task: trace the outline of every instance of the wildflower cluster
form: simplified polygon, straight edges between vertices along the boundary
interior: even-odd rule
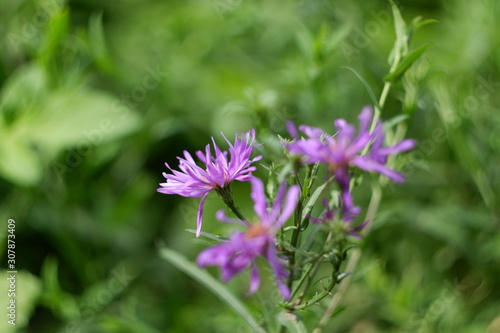
[[[365,107],[359,116],[359,130],[342,119],[335,120],[336,133],[329,134],[318,128],[302,125],[297,128],[291,123],[287,124],[291,139],[281,141],[290,168],[285,167],[286,163],[270,169],[272,175],[267,183],[277,188],[271,199],[267,197],[263,181],[253,175],[256,170],[255,162],[261,160],[262,156],[252,157],[253,150],[257,146],[254,129],[236,137],[233,145],[225,136],[229,149],[223,152],[212,139],[214,155],[209,144],[204,151],[197,151],[198,164],[186,150],[183,158],[179,157],[178,171],[166,164],[171,173],[164,173],[166,183],[161,183],[158,192],[202,199],[198,211],[196,236],[201,236],[203,207],[207,195],[214,190],[237,218],[229,218],[223,210],[217,212],[216,217],[220,222],[241,226],[241,230],[231,235],[227,240],[203,250],[198,256],[197,263],[200,267],[213,266],[219,267],[223,281],[227,281],[247,269],[251,270],[249,294],[256,292],[261,284],[257,258],[261,257],[267,262],[273,273],[277,287],[284,301],[281,306],[291,310],[308,307],[327,295],[349,272],[341,272],[341,264],[346,258],[346,253],[356,238],[361,238],[360,230],[370,221],[356,222],[361,212],[361,207],[356,205],[352,192],[353,174],[357,170],[380,174],[396,182],[403,182],[403,176],[387,165],[388,157],[412,149],[415,144],[413,140],[403,140],[391,146],[384,146],[385,138],[383,123],[373,119],[372,107]],[[251,194],[256,219],[251,222],[242,215],[234,201],[231,185],[235,181],[249,181],[251,185]],[[328,282],[322,291],[310,295],[313,278],[324,265],[329,266]],[[316,202],[322,198],[324,208],[321,214],[313,214]],[[314,180],[319,177],[320,172],[325,172],[325,182],[319,186],[313,187]]]

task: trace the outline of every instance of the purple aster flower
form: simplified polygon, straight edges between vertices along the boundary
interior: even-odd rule
[[[258,156],[252,159],[250,159],[255,143],[255,131],[253,129],[242,135],[241,139],[236,136],[234,145],[221,133],[229,146],[229,153],[226,151],[221,151],[212,137],[213,146],[215,153],[215,158],[212,154],[210,145],[206,145],[205,152],[199,151],[195,153],[197,157],[205,166],[205,169],[197,165],[190,153],[184,150],[184,158],[178,157],[180,171],[174,170],[166,163],[167,168],[172,172],[171,174],[163,173],[167,181],[164,183],[159,183],[161,187],[157,189],[158,192],[166,194],[176,194],[186,197],[201,198],[197,216],[197,225],[196,236],[198,237],[201,231],[203,207],[205,200],[210,192],[214,190],[225,200],[232,200],[230,193],[230,184],[233,180],[244,181],[249,181],[252,176],[252,172],[256,170],[256,166],[250,166],[254,162],[260,160],[263,156]]]
[[[372,119],[372,107],[366,106],[358,117],[360,125],[357,137],[355,127],[342,119],[338,119],[334,123],[338,131],[335,136],[328,135],[320,129],[303,125],[298,128],[306,134],[307,138],[295,140],[294,142],[285,145],[291,153],[301,155],[304,159],[304,163],[310,164],[319,162],[327,165],[334,175],[341,189],[344,210],[344,214],[352,214],[355,209],[350,191],[349,167],[357,167],[366,171],[380,173],[397,182],[401,182],[405,180],[401,174],[386,166],[388,156],[412,149],[415,145],[414,140],[404,140],[390,147],[383,147],[385,136],[382,125],[379,121],[371,134],[369,129]]]
[[[284,262],[277,256],[276,235],[282,226],[294,212],[299,198],[299,189],[297,185],[291,186],[287,193],[285,184],[281,185],[272,206],[268,206],[262,181],[253,177],[251,181],[252,187],[251,196],[254,202],[254,210],[260,220],[253,224],[247,221],[227,218],[224,211],[218,211],[217,218],[221,221],[227,223],[237,223],[245,227],[247,231],[235,233],[227,242],[210,247],[201,252],[196,260],[200,267],[213,266],[219,266],[223,281],[227,282],[235,275],[250,267],[250,285],[249,294],[255,293],[260,284],[260,277],[256,262],[257,257],[265,257],[273,271],[280,292],[284,299],[289,299],[290,291],[284,281],[288,275]]]
[[[366,221],[361,224],[357,226],[352,226],[352,221],[355,217],[354,215],[350,216],[342,216],[342,230],[346,233],[359,239],[362,237],[358,232],[366,225],[368,221]],[[321,224],[330,223],[335,220],[336,209],[330,208],[327,200],[324,198],[322,202],[326,209],[320,218],[309,217],[309,220],[317,224]],[[356,215],[360,213],[357,210]]]

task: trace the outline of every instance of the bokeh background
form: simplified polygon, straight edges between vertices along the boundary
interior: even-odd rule
[[[385,1],[265,0],[118,1],[2,0],[0,6],[0,203],[1,303],[6,305],[6,246],[8,217],[16,220],[18,311],[17,326],[8,325],[2,309],[0,332],[248,332],[241,319],[208,291],[158,256],[158,246],[169,246],[192,260],[209,243],[184,230],[194,228],[198,200],[156,193],[166,161],[175,166],[178,154],[204,148],[212,135],[222,146],[221,131],[228,136],[256,127],[260,135],[285,134],[285,119],[333,130],[333,119],[343,117],[352,122],[363,106],[372,102],[364,85],[345,65],[358,71],[378,96],[389,68],[388,59],[395,37],[390,7]],[[438,20],[416,32],[411,45],[434,44],[391,91],[382,118],[387,120],[401,113],[408,115],[408,135],[421,143],[408,157],[403,170],[408,180],[403,185],[387,186],[373,229],[363,242],[361,262],[342,301],[346,308],[330,325],[327,332],[500,332],[500,249],[498,196],[500,187],[500,31],[498,23],[500,2],[493,0],[406,1],[398,2],[403,16],[408,22],[417,16]],[[259,318],[259,308],[274,311],[264,292],[251,299],[244,296],[249,277],[243,276],[228,285]],[[206,201],[204,230],[216,233],[222,230],[212,215],[223,206],[215,195]],[[308,320],[318,320],[326,305],[320,304],[303,316]],[[236,184],[236,195],[248,195],[248,184]],[[365,208],[370,194],[358,190],[358,199]],[[243,198],[242,209],[251,209]]]

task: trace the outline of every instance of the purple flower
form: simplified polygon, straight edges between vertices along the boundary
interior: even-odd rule
[[[354,205],[350,190],[349,167],[357,167],[366,171],[380,173],[397,182],[401,182],[405,180],[401,174],[386,166],[388,156],[412,149],[415,145],[414,140],[404,140],[390,147],[383,147],[385,136],[382,124],[378,122],[373,132],[368,132],[372,119],[372,107],[366,106],[358,117],[360,125],[358,136],[354,126],[342,119],[335,120],[334,124],[338,131],[334,137],[325,133],[320,129],[303,125],[299,128],[308,138],[295,140],[294,142],[285,145],[291,153],[301,155],[304,159],[304,163],[310,164],[319,162],[327,165],[334,175],[341,189],[344,210],[344,214],[351,214],[357,209]]]
[[[256,170],[256,166],[249,166],[254,162],[260,160],[263,156],[258,156],[250,160],[250,158],[255,142],[255,130],[252,129],[239,139],[236,133],[234,145],[229,142],[225,136],[221,133],[229,146],[229,160],[227,151],[221,151],[212,137],[213,146],[215,153],[215,158],[212,154],[210,145],[206,145],[205,152],[199,151],[195,153],[198,159],[205,165],[205,169],[197,165],[190,153],[184,150],[184,158],[178,157],[180,171],[174,170],[166,163],[167,168],[172,172],[171,174],[163,173],[167,181],[164,183],[159,183],[161,187],[157,189],[158,192],[166,194],[175,194],[187,197],[191,197],[195,198],[202,197],[199,207],[197,217],[197,226],[196,237],[201,233],[203,206],[206,198],[211,191],[214,190],[221,195],[227,192],[230,184],[233,180],[244,181],[250,180],[252,176],[252,172]]]
[[[264,257],[268,262],[274,273],[279,290],[284,299],[289,299],[290,291],[284,281],[288,275],[284,263],[277,255],[276,240],[276,235],[282,226],[294,212],[299,198],[299,189],[297,185],[291,186],[287,193],[285,184],[281,185],[272,206],[268,206],[262,181],[253,177],[251,181],[252,187],[251,196],[254,202],[254,210],[260,220],[254,224],[244,220],[236,220],[227,218],[224,211],[219,211],[216,216],[221,222],[242,224],[247,231],[235,233],[227,242],[210,247],[200,253],[197,259],[198,265],[202,267],[209,266],[219,266],[222,276],[222,280],[226,282],[246,268],[250,267],[250,285],[249,294],[253,293],[259,288],[260,282],[259,272],[256,263],[258,257]]]
[[[368,221],[366,221],[361,224],[357,226],[352,226],[352,221],[355,217],[355,215],[350,216],[342,216],[342,230],[346,233],[359,239],[362,237],[358,232],[366,225]],[[336,220],[335,219],[336,209],[330,208],[327,200],[324,198],[322,202],[326,209],[320,218],[315,218],[309,217],[309,220],[317,224],[321,224],[330,223]],[[356,215],[360,212],[358,211]]]

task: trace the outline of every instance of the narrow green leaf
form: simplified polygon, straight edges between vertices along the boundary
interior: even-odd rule
[[[278,184],[279,184],[284,181],[286,177],[290,174],[291,170],[293,170],[293,164],[290,162],[289,162],[285,165],[284,165],[282,169],[278,175],[277,180]]]
[[[287,328],[290,333],[307,333],[307,330],[303,322],[299,316],[297,314],[288,312],[280,312],[277,316],[277,318],[278,322]]]
[[[414,62],[430,47],[435,44],[429,43],[431,44],[426,44],[414,50],[407,56],[403,60],[397,67],[393,72],[384,77],[384,82],[394,82],[398,80],[406,71],[411,65]]]
[[[321,63],[327,60],[329,56],[333,54],[338,48],[341,42],[348,36],[351,31],[353,26],[353,22],[348,22],[343,24],[330,33],[329,25],[323,24],[316,38],[314,46],[314,51],[316,59]]]
[[[109,73],[112,73],[114,69],[114,64],[110,59],[108,50],[106,44],[102,22],[102,13],[95,15],[91,16],[89,23],[88,31],[90,52],[93,56],[95,60],[97,65],[103,70]]]
[[[342,41],[348,36],[352,29],[354,24],[351,22],[347,22],[342,25],[333,32],[331,36],[326,42],[325,48],[327,52],[332,52],[336,50],[339,46]]]
[[[378,100],[375,95],[373,91],[368,83],[357,71],[352,68],[348,66],[343,66],[341,67],[351,71],[355,74],[365,87],[373,104],[375,108],[380,109],[380,107],[378,103]]]
[[[297,44],[300,50],[305,57],[310,61],[312,61],[313,57],[313,48],[314,40],[312,35],[309,31],[304,25],[300,24],[298,28],[296,30],[296,38]]]
[[[384,128],[386,131],[391,128],[395,126],[409,118],[410,117],[406,114],[400,114],[402,115],[398,115],[386,121],[384,121]]]
[[[41,302],[63,318],[69,321],[79,317],[80,311],[79,313],[78,305],[73,295],[67,293],[61,288],[58,276],[59,272],[57,259],[50,256],[46,258],[42,267],[41,276],[43,283],[43,292],[41,296],[42,300]]]
[[[242,302],[233,295],[229,291],[223,284],[218,281],[205,271],[199,268],[180,254],[170,249],[163,247],[165,248],[160,249],[159,254],[161,258],[167,261],[203,285],[238,314],[252,328],[254,332],[265,333]]]
[[[407,26],[401,15],[401,13],[397,5],[392,1],[394,0],[389,0],[392,9],[394,20],[394,25],[396,34],[395,51],[400,54],[404,54],[408,47],[407,42]]]
[[[439,21],[435,19],[431,19],[421,20],[420,16],[419,18],[418,16],[417,18],[413,20],[411,25],[412,27],[413,32],[415,32],[419,29],[426,25],[439,22]]]
[[[51,63],[55,58],[55,54],[59,48],[63,39],[65,35],[68,30],[69,22],[69,11],[65,7],[60,6],[55,13],[51,18],[46,31],[44,35],[45,40],[39,52],[39,57],[41,61],[46,67],[47,71],[51,70],[50,69]]]
[[[270,167],[267,169],[269,170],[268,175],[268,180],[266,186],[267,195],[272,198],[275,196],[276,188],[276,182],[277,182],[276,178],[276,174],[275,170],[274,163],[271,163]]]
[[[304,208],[303,213],[301,218],[302,222],[306,220],[307,216],[311,213],[313,207],[316,202],[324,189],[331,181],[334,178],[332,177],[329,179],[323,184],[316,189],[311,196],[308,201]]]
[[[214,241],[218,243],[226,242],[229,239],[227,238],[216,235],[208,233],[202,231],[200,234],[200,237],[203,237]],[[196,230],[192,229],[187,229],[185,230],[191,233],[196,234]]]
[[[343,279],[353,274],[352,272],[345,272],[340,274],[339,274],[337,278],[339,282]]]

